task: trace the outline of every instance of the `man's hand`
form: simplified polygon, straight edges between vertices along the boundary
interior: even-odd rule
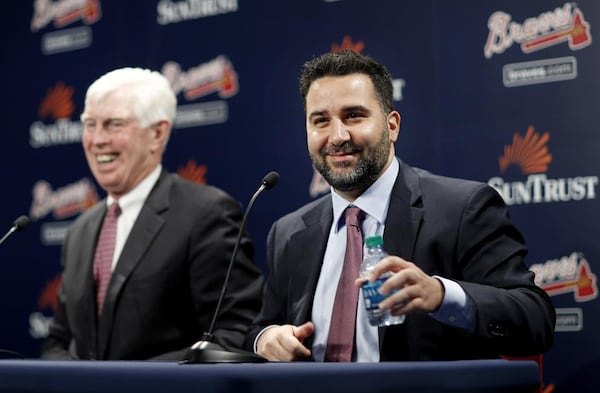
[[[372,281],[376,280],[381,275],[386,272],[390,272],[394,274],[384,282],[380,287],[380,291],[383,295],[387,295],[396,289],[398,291],[380,303],[379,307],[383,310],[391,309],[391,314],[396,315],[405,314],[415,311],[433,312],[437,310],[442,303],[444,296],[444,285],[437,279],[428,275],[413,263],[407,261],[397,256],[388,256],[375,265],[369,278]],[[360,287],[365,280],[357,279],[355,284]]]
[[[281,361],[304,360],[309,357],[312,352],[302,344],[303,340],[312,335],[314,331],[314,326],[312,322],[307,322],[299,326],[290,325],[274,326],[263,331],[258,340],[257,345],[257,353],[270,361]]]

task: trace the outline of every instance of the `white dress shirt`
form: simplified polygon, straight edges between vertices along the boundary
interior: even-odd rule
[[[120,197],[117,201],[121,209],[121,213],[118,218],[116,238],[112,264],[112,271],[115,268],[126,241],[147,197],[157,181],[160,175],[163,166],[159,164],[154,170],[133,189],[128,193]],[[109,195],[106,200],[108,207],[115,201],[115,199]]]

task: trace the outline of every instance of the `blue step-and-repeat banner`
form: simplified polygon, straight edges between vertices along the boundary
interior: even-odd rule
[[[71,221],[104,196],[88,170],[80,142],[82,129],[79,119],[87,86],[103,73],[122,66],[140,66],[158,70],[168,77],[178,98],[178,114],[163,166],[195,181],[219,186],[246,205],[265,174],[276,169],[281,175],[280,185],[259,198],[249,218],[248,229],[256,244],[256,260],[266,274],[265,239],[274,219],[329,191],[327,185],[314,172],[306,150],[304,119],[297,83],[301,63],[317,54],[349,48],[372,56],[387,65],[394,79],[395,104],[403,118],[397,153],[404,161],[440,174],[484,181],[497,188],[510,207],[511,215],[527,239],[530,250],[527,261],[539,284],[552,297],[557,310],[556,343],[544,357],[545,392],[582,392],[595,383],[600,365],[600,326],[597,276],[600,272],[599,207],[600,143],[600,52],[593,40],[600,30],[600,2],[593,0],[574,2],[551,0],[285,0],[32,0],[6,3],[0,31],[1,124],[0,129],[0,231],[4,234],[18,215],[27,214],[33,222],[21,233],[14,235],[0,246],[0,347],[37,357],[54,311],[60,268],[60,244]]]

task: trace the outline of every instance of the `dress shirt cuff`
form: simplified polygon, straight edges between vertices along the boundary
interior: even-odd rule
[[[460,328],[472,333],[475,328],[475,309],[474,305],[467,295],[464,290],[457,282],[434,275],[433,277],[439,280],[444,287],[445,293],[441,306],[434,312],[429,315],[441,322],[451,326]]]
[[[256,337],[253,344],[253,351],[256,355],[257,353],[257,344],[259,339],[264,332],[273,327],[276,327],[280,325],[273,324],[266,327],[259,332]]]

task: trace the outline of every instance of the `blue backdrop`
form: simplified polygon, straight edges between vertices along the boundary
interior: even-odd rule
[[[396,106],[402,116],[401,135],[396,147],[400,157],[408,163],[442,174],[489,182],[505,197],[513,218],[526,237],[530,250],[527,262],[539,283],[552,297],[558,312],[555,347],[544,355],[545,391],[568,392],[593,391],[600,362],[597,312],[599,308],[596,275],[600,268],[600,250],[596,239],[600,212],[597,199],[600,137],[595,130],[598,119],[600,52],[593,43],[596,26],[600,26],[600,5],[597,1],[515,0],[403,0],[253,0],[40,0],[14,3],[0,26],[3,123],[0,127],[0,177],[3,207],[0,211],[0,230],[8,229],[16,217],[25,213],[33,219],[29,227],[0,245],[0,347],[36,357],[52,316],[59,270],[60,243],[71,220],[105,195],[89,172],[80,144],[81,130],[80,117],[86,87],[101,74],[122,66],[142,66],[162,71],[170,79],[179,101],[177,121],[164,160],[165,167],[193,180],[220,186],[246,205],[263,176],[272,169],[282,174],[279,186],[258,199],[247,225],[256,245],[257,261],[265,271],[265,238],[271,223],[277,218],[329,190],[313,170],[306,151],[304,119],[296,81],[302,63],[315,55],[347,47],[372,56],[387,65],[394,79]]]

